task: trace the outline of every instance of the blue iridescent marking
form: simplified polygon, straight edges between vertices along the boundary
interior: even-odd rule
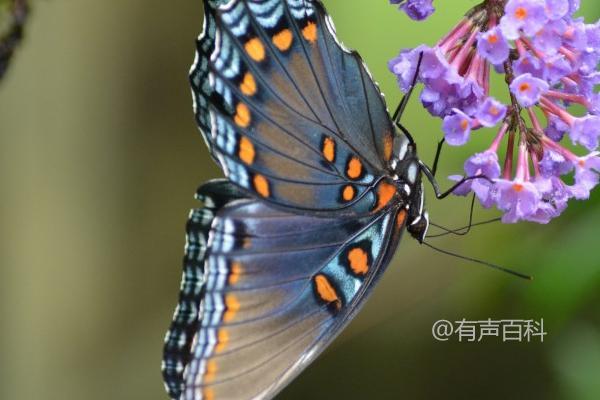
[[[273,0],[262,3],[250,3],[250,8],[255,12],[257,21],[262,27],[271,28],[275,27],[282,17],[284,13],[283,3],[282,5],[278,0]]]
[[[332,278],[344,299],[346,303],[351,302],[362,286],[362,280],[348,272],[348,268],[344,265],[340,265],[338,255],[334,259],[323,268],[322,272]],[[371,260],[375,261],[383,250],[382,246],[383,242],[383,236],[389,225],[390,217],[388,214],[378,222],[374,224],[364,231],[352,239],[352,241],[341,251],[337,254],[344,254],[347,250],[352,249],[354,244],[367,241],[371,243],[370,254]]]
[[[295,19],[303,19],[314,14],[314,9],[309,4],[306,0],[287,0],[290,7],[291,13]]]

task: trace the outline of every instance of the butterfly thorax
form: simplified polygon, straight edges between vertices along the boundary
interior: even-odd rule
[[[424,193],[422,179],[421,165],[417,153],[415,144],[410,141],[408,137],[399,132],[394,141],[394,152],[395,156],[391,163],[391,167],[394,172],[393,178],[401,194],[401,201],[406,205],[407,211],[407,229],[412,236],[420,242],[424,241],[429,225],[429,218],[428,213],[424,208]]]

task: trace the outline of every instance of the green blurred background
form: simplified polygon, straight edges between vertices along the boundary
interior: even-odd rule
[[[202,28],[201,0],[138,0],[116,1],[80,0],[34,0],[25,40],[0,88],[0,399],[165,399],[160,374],[161,347],[177,299],[187,210],[197,205],[191,196],[202,181],[222,175],[210,159],[193,120],[187,73],[193,58],[194,40]],[[406,238],[369,303],[331,348],[281,394],[282,399],[511,398],[600,399],[600,260],[599,247],[600,193],[595,193],[589,202],[573,203],[561,218],[546,226],[496,224],[477,229],[466,238],[447,238],[436,242],[442,247],[509,266],[536,277],[531,283],[433,252]],[[384,0],[325,0],[343,42],[360,51],[393,107],[401,96],[385,64],[400,48],[435,42],[476,1],[470,0],[437,1],[439,10],[429,21],[419,24],[411,21]],[[435,342],[430,329],[436,319],[463,319],[544,319],[547,336],[544,343],[504,343],[494,339],[481,343]],[[431,161],[441,124],[427,115],[414,100],[404,121],[418,140],[422,157]],[[466,222],[468,201],[462,198],[427,202],[434,222],[457,227]],[[470,146],[445,151],[440,176],[461,172],[462,160],[491,141],[491,133],[477,132]],[[600,4],[586,0],[581,13],[590,21],[600,18]],[[477,220],[497,215],[492,211],[477,210]]]

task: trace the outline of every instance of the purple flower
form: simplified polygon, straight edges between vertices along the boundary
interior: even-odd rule
[[[587,47],[588,38],[587,36],[586,27],[582,20],[575,20],[566,25],[565,29],[562,33],[563,44],[564,44],[574,49],[583,50]]]
[[[494,205],[496,193],[496,188],[494,184],[489,181],[498,178],[500,174],[500,169],[496,152],[488,150],[482,153],[478,153],[469,158],[465,163],[464,168],[467,177],[472,177],[481,175],[487,178],[475,179],[470,180],[464,183],[454,190],[453,194],[462,196],[466,196],[472,191],[477,197],[484,207],[488,208]],[[458,182],[465,177],[458,175],[450,175],[448,179]]]
[[[498,179],[495,184],[498,191],[498,207],[506,212],[502,218],[502,222],[507,223],[514,223],[528,218],[538,209],[538,205],[541,199],[541,195],[533,183],[525,181],[521,181],[517,180],[511,181],[503,179]]]
[[[452,114],[454,108],[460,109],[468,115],[472,115],[477,111],[478,105],[482,103],[486,97],[488,82],[484,80],[486,65],[485,59],[478,55],[471,57],[467,54],[457,54],[452,64],[448,60],[449,55],[447,51],[455,45],[451,41],[448,46],[441,43],[432,49],[422,45],[412,51],[406,50],[402,51],[399,56],[391,60],[388,66],[397,77],[400,87],[405,91],[409,88],[411,80],[419,58],[419,54],[423,54],[419,75],[419,80],[424,86],[421,96],[421,101],[431,114],[442,118]],[[471,42],[475,43],[476,39],[473,34]],[[469,24],[463,23],[464,27],[469,28]],[[462,76],[458,71],[463,71]]]
[[[456,107],[463,110],[466,114],[473,115],[477,111],[479,106],[485,97],[484,89],[475,81],[469,78],[462,80],[458,87],[459,101]]]
[[[598,148],[600,132],[600,117],[592,115],[588,115],[584,117],[574,119],[574,122],[571,128],[570,136],[574,144],[581,144],[589,150],[592,151]]]
[[[505,8],[505,15],[503,16],[500,24],[504,34],[509,39],[519,39],[519,30],[523,30],[527,36],[533,36],[542,29],[548,20],[546,13],[546,5],[544,0],[509,0]]]
[[[538,78],[533,77],[530,73],[521,75],[514,79],[510,86],[510,90],[515,96],[520,105],[524,107],[530,107],[534,105],[539,101],[541,96],[549,89],[548,83]]]
[[[600,162],[600,153],[594,152],[585,157],[580,158],[578,162],[575,165],[575,183],[571,188],[575,198],[582,200],[588,199],[590,195],[590,191],[599,184]]]
[[[589,95],[587,107],[591,114],[595,115],[599,115],[600,113],[600,94],[596,93],[593,93]]]
[[[555,20],[560,19],[564,17],[569,13],[570,9],[570,5],[568,1],[562,0],[546,0],[546,7],[547,15],[550,19]]]
[[[555,21],[551,21],[540,30],[533,38],[533,43],[538,50],[548,55],[552,55],[557,53],[563,44],[563,36],[565,33],[568,26],[564,20],[559,20]],[[563,2],[565,0],[558,0],[559,2]]]
[[[552,150],[548,149],[544,152],[544,156],[539,163],[540,173],[543,178],[558,177],[567,174],[573,170],[573,164],[565,159],[565,157],[558,153]]]
[[[495,27],[480,35],[478,40],[477,49],[480,54],[492,64],[501,64],[508,58],[510,49],[507,41],[498,26]]]
[[[542,197],[535,212],[525,217],[526,220],[539,223],[546,224],[550,222],[554,218],[558,217],[566,209],[568,201],[571,195],[571,192],[567,186],[558,178],[553,176],[549,178],[542,178],[535,181],[534,184],[538,190]]]
[[[493,180],[500,176],[500,166],[498,161],[498,157],[496,152],[489,150],[481,153],[477,153],[469,158],[467,160],[464,165],[465,173],[469,176],[483,175],[488,178]]]
[[[578,11],[580,7],[580,0],[568,0],[569,6],[570,6],[569,13],[572,14]]]
[[[500,126],[489,148],[468,158],[464,166],[465,176],[483,175],[494,180],[478,179],[467,181],[453,192],[457,195],[466,195],[473,192],[484,207],[495,206],[503,212],[503,222],[511,223],[523,220],[546,224],[565,210],[570,199],[587,199],[600,180],[600,153],[595,152],[600,143],[600,22],[586,24],[583,18],[573,16],[580,6],[580,0],[489,0],[490,7],[476,6],[465,14],[464,18],[433,47],[422,46],[414,50],[406,50],[390,63],[390,68],[397,76],[400,87],[406,90],[416,68],[417,54],[422,52],[423,58],[418,81],[424,85],[420,101],[431,114],[443,119],[442,129],[449,145],[458,146],[465,144],[470,138],[471,131],[484,127]],[[514,101],[509,108],[490,96],[490,78],[493,73],[502,74]],[[583,157],[576,154],[577,150],[566,148],[562,139],[566,134],[574,144],[593,152]],[[573,104],[586,111],[582,118],[572,114]],[[506,143],[502,166],[498,161],[501,143]],[[463,176],[453,175],[449,178],[458,182]],[[571,187],[564,182],[572,180],[568,175],[575,175]],[[393,3],[408,5],[399,0]]]
[[[553,85],[559,83],[561,79],[567,76],[573,72],[573,68],[564,55],[556,54],[545,59],[545,67],[544,74],[545,78],[549,83]]]
[[[485,127],[491,127],[495,126],[506,117],[507,108],[505,105],[490,97],[488,97],[476,112],[475,117],[480,124]]]
[[[565,133],[569,131],[570,128],[568,124],[564,122],[559,118],[551,114],[548,119],[548,125],[545,130],[545,134],[552,140],[557,142],[561,141]]]
[[[421,52],[425,51],[428,48],[425,46],[420,46],[413,49],[405,49],[401,51],[399,55],[388,62],[388,67],[390,71],[396,75],[398,84],[403,92],[407,92],[410,88],[414,77]]]
[[[460,89],[462,81],[458,75],[450,74],[446,74],[442,77],[435,79],[425,80],[424,88],[421,94],[421,99],[423,104],[431,114],[435,116],[444,117],[452,113],[453,108],[462,107],[461,103],[463,94]]]
[[[469,195],[472,189],[472,181],[467,181],[460,185],[452,192],[454,195],[461,196],[465,196]],[[455,182],[459,182],[464,179],[464,177],[460,175],[451,175],[447,178]]]
[[[420,21],[425,19],[429,17],[435,10],[432,4],[433,0],[390,0],[390,4],[400,4],[399,8],[405,12],[411,19]]]
[[[450,71],[450,65],[439,48],[433,49],[426,47],[423,53],[423,57],[420,76],[424,81],[440,79]]]
[[[468,140],[470,135],[472,124],[472,119],[461,111],[455,108],[455,114],[444,117],[442,128],[445,134],[445,137],[448,144],[454,146],[459,146],[465,144]]]
[[[518,59],[513,66],[514,73],[517,75],[522,75],[528,73],[535,77],[540,79],[544,78],[544,66],[542,61],[530,54],[525,54]]]
[[[465,163],[464,168],[467,176],[473,176],[482,175],[491,180],[498,178],[500,175],[500,168],[496,152],[487,150],[489,151],[478,153],[469,158]],[[475,179],[470,181],[469,181],[471,190],[473,191],[483,206],[487,208],[491,207],[494,203],[495,189],[494,185],[485,179]]]

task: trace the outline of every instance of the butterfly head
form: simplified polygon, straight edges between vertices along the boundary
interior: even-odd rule
[[[408,213],[407,225],[407,229],[413,237],[422,243],[425,238],[429,225],[429,218],[428,213],[424,208],[424,193],[422,181],[422,174],[421,167],[414,142],[404,135],[397,135],[394,145],[394,153],[396,157],[392,164],[394,170],[396,182],[402,190],[403,195],[402,200],[406,205]]]

